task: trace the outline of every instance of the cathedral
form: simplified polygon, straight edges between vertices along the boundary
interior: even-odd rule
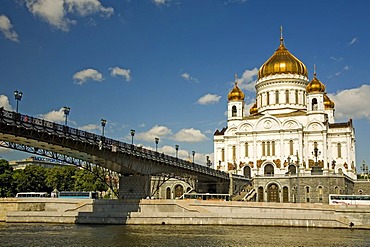
[[[227,116],[227,126],[220,130],[216,130],[214,134],[214,168],[234,174],[242,175],[252,179],[252,184],[251,188],[246,188],[243,199],[264,202],[309,202],[328,203],[328,194],[353,194],[356,177],[355,133],[352,121],[340,122],[335,122],[335,104],[327,95],[325,84],[319,80],[314,68],[313,77],[310,81],[306,66],[285,47],[282,33],[279,46],[273,55],[260,67],[255,87],[256,91],[256,101],[250,109],[245,109],[244,92],[238,87],[236,75],[234,88],[228,93]]]

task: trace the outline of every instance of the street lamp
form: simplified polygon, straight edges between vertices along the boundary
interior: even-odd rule
[[[176,144],[175,146],[176,154],[176,158],[178,158],[178,155],[179,145]]]
[[[193,160],[193,164],[194,162],[195,151],[192,151]]]
[[[300,203],[300,189],[299,174],[300,170],[299,172],[299,166],[300,166],[299,162],[298,149],[296,152],[297,161],[296,162],[297,178],[297,203]]]
[[[135,134],[135,130],[133,129],[131,129],[130,132],[132,139],[132,146],[133,144],[133,139]]]
[[[156,153],[157,151],[158,144],[159,142],[159,138],[157,136],[155,139],[156,149]]]
[[[16,111],[18,114],[18,109],[19,101],[21,101],[23,93],[21,91],[15,90],[14,93],[15,98],[16,102]]]
[[[102,132],[102,136],[104,136],[104,131],[107,121],[108,120],[102,119],[101,120]]]
[[[311,173],[316,173],[321,174],[322,172],[321,166],[320,168],[318,165],[318,155],[322,154],[320,153],[322,152],[318,150],[317,145],[315,145],[314,150],[312,153],[314,155],[315,159],[315,166],[312,168]]]
[[[67,127],[67,122],[68,116],[70,112],[70,107],[64,106],[63,109],[64,114],[65,118],[65,124]]]

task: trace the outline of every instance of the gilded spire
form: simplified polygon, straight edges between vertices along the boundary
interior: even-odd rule
[[[281,24],[280,31],[280,44],[283,45],[283,28]]]
[[[316,64],[314,64],[314,77],[316,77]]]
[[[238,77],[237,73],[236,72],[234,76],[235,80],[234,84],[235,82],[235,86],[237,86],[238,78]]]
[[[229,101],[233,101],[244,100],[244,96],[245,97],[243,92],[241,91],[237,85],[238,79],[237,73],[236,72],[234,78],[235,76],[234,88],[230,91],[228,95],[228,99]]]

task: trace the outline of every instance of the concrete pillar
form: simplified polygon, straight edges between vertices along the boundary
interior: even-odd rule
[[[133,175],[131,176],[124,176],[120,177],[119,184],[119,194],[120,198],[127,199],[141,199],[146,198],[151,196],[150,193],[151,177],[148,175]]]

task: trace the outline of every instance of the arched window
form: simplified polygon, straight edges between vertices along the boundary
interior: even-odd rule
[[[267,164],[264,168],[264,175],[267,176],[273,176],[274,174],[274,169],[273,165],[269,164]]]
[[[258,187],[258,194],[257,192],[258,198],[258,202],[263,202],[264,200],[264,192],[263,187]]]
[[[338,143],[337,146],[337,154],[338,158],[342,158],[342,149],[341,151],[342,147],[341,149],[341,143]]]
[[[279,92],[277,89],[275,92],[275,103],[278,104],[279,104]]]
[[[267,156],[270,156],[270,143],[271,142],[267,141]]]
[[[275,156],[275,141],[272,141],[272,156]]]
[[[291,140],[290,139],[289,144],[290,155],[293,155],[293,148],[294,150],[293,145],[293,140]]]
[[[289,90],[286,90],[285,93],[286,102],[288,105],[289,101]]]
[[[338,186],[334,186],[336,187],[334,188],[335,194],[340,194],[340,190]]]
[[[225,160],[225,150],[223,147],[221,150],[221,161],[224,162]]]
[[[244,176],[247,178],[251,178],[251,168],[248,166],[246,166],[243,168],[244,172]]]
[[[266,155],[265,148],[265,142],[262,142],[262,156],[265,156]]]
[[[171,190],[172,189],[168,188],[166,190],[166,199],[171,199]]]
[[[236,117],[237,115],[237,107],[236,106],[232,106],[232,117]]]
[[[266,100],[268,106],[270,103],[270,95],[268,91],[266,94]]]
[[[320,186],[318,188],[318,202],[322,203],[323,199],[323,188],[324,187]]]
[[[236,146],[232,146],[232,159],[235,160],[236,160]]]
[[[284,186],[283,189],[283,203],[288,203],[289,201],[289,192],[288,187]]]
[[[313,98],[312,101],[312,110],[315,110],[313,111],[318,110],[318,103],[316,98]]]
[[[249,157],[248,148],[248,142],[246,142],[245,145],[245,157]]]
[[[182,185],[176,185],[175,188],[175,198],[179,198],[180,197],[184,194],[184,190]]]
[[[295,175],[296,173],[296,166],[294,165],[289,165],[288,170],[288,171],[291,175]]]
[[[305,194],[306,202],[310,202],[310,187],[306,186],[308,187],[305,187]]]

